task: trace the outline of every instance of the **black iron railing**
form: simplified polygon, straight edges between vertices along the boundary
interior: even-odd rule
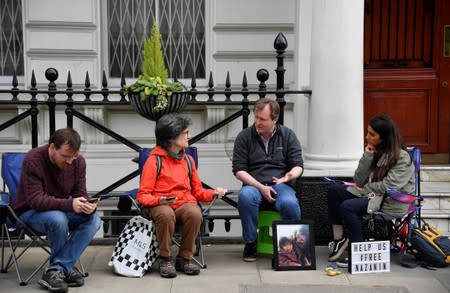
[[[0,107],[7,105],[29,105],[28,109],[14,117],[0,124],[0,132],[30,116],[31,122],[31,143],[33,148],[38,146],[38,122],[39,108],[45,105],[48,109],[49,134],[55,132],[56,106],[64,106],[67,120],[67,127],[73,127],[73,118],[75,117],[97,129],[121,143],[138,152],[142,147],[87,116],[76,109],[77,106],[106,106],[110,107],[130,105],[130,101],[122,89],[110,89],[104,71],[102,78],[102,84],[100,89],[91,89],[90,76],[86,73],[84,89],[73,89],[71,73],[68,73],[65,89],[59,89],[55,82],[58,78],[58,70],[49,67],[44,74],[49,83],[46,89],[37,88],[37,84],[34,71],[32,72],[29,90],[18,88],[17,76],[13,76],[11,89],[0,89]],[[232,89],[229,72],[227,74],[223,89],[215,89],[212,72],[209,77],[207,89],[198,89],[196,79],[192,79],[188,92],[190,97],[187,105],[194,105],[234,107],[239,106],[239,110],[190,139],[191,145],[242,116],[242,128],[249,127],[248,117],[250,113],[250,107],[258,97],[264,97],[268,95],[275,95],[280,107],[279,123],[284,124],[285,95],[311,95],[311,90],[285,90],[284,81],[285,70],[284,65],[284,54],[287,47],[286,37],[280,32],[273,43],[276,51],[277,66],[275,70],[276,74],[276,90],[268,90],[266,83],[269,77],[269,72],[265,69],[258,70],[256,74],[259,84],[256,89],[249,89],[245,71],[242,78],[241,89]],[[96,194],[103,194],[111,192],[120,186],[138,176],[140,171],[138,169],[101,190]],[[121,88],[127,83],[123,77],[121,81]],[[47,100],[37,99],[43,96],[47,96]],[[209,97],[206,99],[198,99],[199,96]],[[250,96],[256,97],[253,100],[249,99]],[[73,99],[74,96],[83,98]],[[234,97],[242,97],[238,100]]]

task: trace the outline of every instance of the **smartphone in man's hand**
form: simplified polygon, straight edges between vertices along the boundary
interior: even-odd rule
[[[270,191],[271,197],[275,199],[276,199],[277,194],[273,191]]]
[[[92,197],[88,199],[88,202],[91,203],[95,203],[99,201],[101,199],[98,197]]]

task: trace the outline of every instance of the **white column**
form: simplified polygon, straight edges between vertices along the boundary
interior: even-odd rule
[[[363,150],[363,30],[364,4],[362,0],[357,1],[343,0],[314,0],[312,10],[311,57],[311,70],[310,75],[312,93],[310,104],[308,127],[308,145],[304,152],[305,166],[305,175],[352,175]]]
[[[296,67],[294,89],[310,89],[310,78],[311,56],[311,37],[312,15],[312,4],[313,0],[301,0],[296,3],[296,9],[297,13],[296,18],[296,52],[294,63]],[[310,95],[295,95],[291,101],[295,102],[293,111],[294,129],[304,149],[308,144],[308,128]]]

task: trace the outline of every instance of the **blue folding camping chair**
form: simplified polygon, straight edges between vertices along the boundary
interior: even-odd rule
[[[194,261],[202,268],[206,268],[207,266],[205,262],[202,246],[202,239],[203,231],[205,231],[205,221],[203,221],[199,234],[196,240],[196,248],[195,256],[198,256],[198,258],[194,257]],[[142,148],[139,153],[139,161],[138,159],[140,173],[142,169],[147,159],[150,155],[152,150],[151,148]],[[137,191],[137,188],[126,193],[127,197],[131,200],[134,207],[142,214],[142,211],[139,205],[135,200]],[[186,154],[191,155],[197,168],[198,164],[198,159],[197,148],[192,146],[185,149]],[[209,215],[209,211],[215,202],[216,198],[204,209],[199,202],[199,204],[202,209],[202,214],[204,219]],[[181,227],[177,225],[175,234],[173,238],[173,242],[176,246],[180,247],[179,231]],[[203,182],[203,188],[212,188]],[[228,192],[227,195],[232,193],[233,192]]]
[[[415,194],[406,194],[393,189],[386,190],[385,196],[408,206],[406,213],[401,215],[393,215],[383,210],[384,199],[379,210],[374,212],[371,216],[368,222],[369,228],[372,232],[375,232],[374,220],[381,219],[389,224],[389,234],[392,252],[398,253],[402,256],[404,255],[407,249],[411,228],[420,227],[421,215],[421,210],[423,198],[420,194],[420,173],[421,153],[419,148],[415,147],[407,148],[412,158],[415,169]]]
[[[1,174],[3,181],[3,191],[1,191],[0,213],[1,235],[2,244],[1,249],[1,272],[6,273],[11,266],[14,265],[20,286],[24,286],[49,262],[51,251],[50,253],[48,242],[45,235],[34,230],[17,216],[11,206],[12,201],[15,199],[20,179],[23,161],[26,153],[2,153],[2,159]],[[37,246],[41,248],[47,253],[43,260],[30,275],[24,278],[18,261],[25,255],[28,249],[33,246]],[[5,244],[9,247],[10,254],[8,259],[5,263]],[[79,260],[80,271],[87,277],[87,273]]]
[[[379,210],[375,211],[371,214],[368,214],[363,217],[363,227],[366,233],[365,237],[368,241],[372,239],[379,240],[385,240],[386,236],[390,240],[392,252],[397,253],[404,257],[408,246],[408,240],[411,229],[416,226],[420,226],[421,216],[421,203],[424,199],[420,194],[420,175],[421,153],[419,148],[415,147],[409,147],[408,152],[410,153],[415,170],[415,190],[414,194],[406,194],[393,189],[386,190],[384,198],[388,197],[405,205],[407,205],[407,209],[406,213],[399,215],[394,215],[383,210],[383,205],[384,199]],[[354,182],[335,180],[324,176],[324,180],[336,184],[343,184],[349,186],[354,185]],[[378,224],[382,224],[380,228]]]
[[[26,153],[2,153],[2,164],[1,173],[3,181],[3,192],[1,192],[2,200],[0,207],[2,215],[1,223],[2,227],[1,231],[2,239],[2,259],[1,272],[6,273],[11,266],[14,265],[20,286],[28,285],[29,280],[33,278],[46,264],[49,260],[50,251],[48,248],[46,239],[37,233],[22,221],[15,213],[10,204],[15,198],[20,178],[23,160]],[[26,252],[30,247],[36,245],[40,247],[47,252],[47,255],[41,264],[27,277],[23,278],[19,264],[19,260]],[[5,240],[10,250],[10,254],[7,262],[5,264]],[[22,243],[25,239],[27,235],[31,240],[26,243],[22,248]],[[13,237],[14,233],[17,236]]]

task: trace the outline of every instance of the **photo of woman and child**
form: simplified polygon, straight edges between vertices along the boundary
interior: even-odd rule
[[[313,269],[314,257],[314,253],[313,251],[314,247],[311,243],[311,239],[309,229],[310,226],[306,224],[298,224],[294,225],[277,225],[277,240],[278,246],[277,255],[278,267],[297,267],[297,269],[305,269],[306,266],[309,269]]]

